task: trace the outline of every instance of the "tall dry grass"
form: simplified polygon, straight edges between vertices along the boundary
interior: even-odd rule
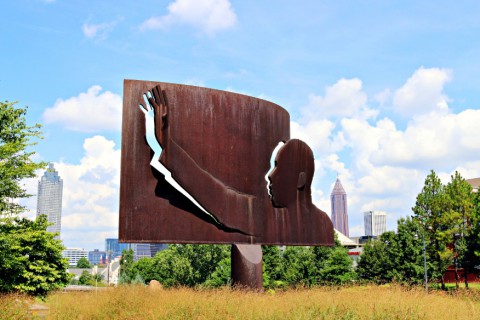
[[[226,288],[215,290],[195,290],[186,288],[153,290],[146,287],[120,287],[98,292],[68,293],[56,293],[48,298],[47,305],[50,309],[48,318],[55,319],[480,319],[480,294],[476,291],[451,294],[436,291],[427,295],[420,289],[407,290],[401,287],[358,287],[335,289],[322,288],[294,290],[272,293],[267,292],[263,293],[245,292]]]
[[[378,287],[374,286],[343,288],[338,289],[328,288],[289,290],[274,293],[268,292],[262,293],[246,292],[224,288],[216,290],[196,290],[184,288],[176,289],[160,289],[154,290],[147,287],[134,286],[113,288],[96,292],[60,292],[50,295],[44,303],[49,309],[47,319],[267,319],[480,319],[480,292],[476,290],[449,293],[437,291],[426,294],[420,288],[408,290],[399,286],[387,287]],[[27,297],[11,295],[0,296],[0,319],[32,319],[32,315],[28,307],[39,302]]]
[[[0,320],[9,319],[28,319],[31,317],[31,313],[29,310],[30,307],[34,302],[33,298],[24,295],[10,294],[6,295],[4,294],[0,294]]]

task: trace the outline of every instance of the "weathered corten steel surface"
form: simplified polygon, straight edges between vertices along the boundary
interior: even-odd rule
[[[311,204],[310,187],[297,187],[299,172],[294,179],[293,186],[284,185],[295,194],[289,194],[295,203],[273,204],[268,194],[265,176],[270,168],[270,157],[278,142],[289,140],[289,116],[286,110],[270,102],[234,93],[198,87],[166,83],[130,80],[124,80],[124,91],[120,209],[120,225],[119,236],[121,241],[141,242],[188,243],[236,243],[310,245],[333,245],[333,232],[323,232],[332,224],[325,214]],[[215,217],[211,218],[167,182],[162,174],[150,166],[153,154],[146,140],[145,116],[139,105],[145,106],[144,94],[152,90],[159,85],[163,91],[160,99],[154,99],[160,107],[156,106],[155,124],[156,136],[163,149],[160,161],[172,173],[172,177],[204,208]],[[275,168],[275,172],[285,171],[296,156],[292,154],[285,158],[286,169]],[[285,187],[275,182],[272,189],[275,197],[277,191]],[[324,214],[330,224],[324,224]],[[305,157],[301,150],[298,156]],[[297,203],[296,199],[305,199]]]
[[[285,215],[289,228],[293,234],[298,235],[306,242],[314,243],[322,245],[332,244],[334,237],[333,224],[325,212],[319,209],[312,203],[311,192],[311,185],[314,173],[314,158],[313,153],[309,146],[303,141],[296,139],[291,139],[286,142],[278,152],[275,159],[276,166],[272,172],[270,172],[268,177],[271,182],[269,187],[272,198],[273,205],[277,207],[286,208],[288,213]]]
[[[260,245],[233,244],[231,250],[231,266],[232,286],[239,288],[249,288],[254,290],[263,291],[263,280],[262,257],[262,250]]]

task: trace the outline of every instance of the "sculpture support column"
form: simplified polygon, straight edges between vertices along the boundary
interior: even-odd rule
[[[262,291],[263,289],[262,253],[261,245],[241,244],[233,244],[231,250],[231,265],[232,287],[241,287],[254,290]]]

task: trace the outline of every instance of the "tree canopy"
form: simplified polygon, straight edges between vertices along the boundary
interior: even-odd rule
[[[68,267],[68,260],[62,257],[63,246],[59,240],[55,239],[55,233],[47,232],[48,222],[45,215],[41,215],[34,221],[23,218],[14,218],[7,220],[0,224],[0,291],[6,292],[13,291],[18,291],[35,295],[45,295],[51,290],[60,288],[68,283],[70,279],[70,275],[66,271]]]
[[[35,152],[27,150],[36,143],[32,139],[41,138],[40,125],[27,126],[25,117],[28,108],[16,108],[14,103],[0,102],[0,291],[4,292],[17,291],[34,295],[45,295],[50,291],[68,284],[70,276],[66,271],[68,267],[68,261],[62,257],[63,246],[60,240],[55,239],[56,234],[45,231],[49,224],[45,215],[40,215],[34,221],[18,216],[25,209],[18,204],[18,199],[30,196],[22,184],[22,179],[35,177],[35,170],[45,166],[45,162],[36,162],[31,159]]]
[[[76,267],[79,268],[91,268],[91,265],[87,258],[83,257],[81,257],[78,261]]]
[[[27,126],[26,119],[27,108],[15,108],[15,102],[0,102],[0,212],[2,216],[9,214],[19,213],[22,209],[15,200],[21,198],[29,197],[21,183],[22,179],[27,178],[35,177],[35,170],[45,166],[45,162],[36,162],[31,159],[35,152],[26,150],[37,143],[31,139],[37,138],[41,138],[40,125]]]
[[[422,244],[423,240],[419,224],[414,220],[410,218],[403,218],[398,220],[397,229],[397,233],[390,231],[385,232],[377,240],[371,240],[365,245],[357,267],[357,273],[361,279],[369,280],[380,284],[387,283],[392,281],[407,284],[417,284],[422,283],[424,276],[424,270]]]
[[[142,279],[146,282],[157,279],[164,287],[179,286],[193,286],[216,287],[231,284],[230,245],[171,245],[165,250],[158,252],[154,258],[142,258],[123,270],[129,270],[127,275],[122,276],[122,282],[132,282],[136,279]],[[263,256],[263,271],[264,287],[269,288],[292,286],[310,286],[322,284],[342,284],[350,282],[356,278],[352,264],[352,260],[348,255],[347,250],[338,243],[333,247],[303,247],[299,246],[281,248],[277,246],[262,246]]]
[[[441,282],[442,289],[445,289],[444,275],[448,267],[454,265],[457,285],[459,280],[458,267],[463,267],[466,287],[468,287],[468,273],[480,266],[480,194],[472,192],[472,188],[462,176],[457,172],[452,175],[450,182],[444,185],[433,169],[425,180],[423,188],[417,196],[412,218],[402,219],[398,221],[397,233],[387,232],[381,235],[378,240],[369,242],[364,248],[357,270],[360,278],[369,280],[379,283],[394,281],[411,284],[422,282],[424,276],[423,241],[425,241],[428,278],[432,280]]]

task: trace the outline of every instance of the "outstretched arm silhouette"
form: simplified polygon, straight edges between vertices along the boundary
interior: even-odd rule
[[[188,198],[191,202],[214,220],[217,225],[222,225],[215,216],[209,212],[199,203],[173,178],[171,173],[159,160],[162,153],[163,149],[157,138],[159,136],[158,132],[162,130],[155,130],[160,126],[165,126],[168,112],[168,107],[165,93],[158,85],[144,95],[145,105],[140,104],[140,108],[145,116],[146,139],[147,143],[154,152],[150,165],[165,176],[165,180],[176,189]],[[160,140],[164,137],[161,134]]]

